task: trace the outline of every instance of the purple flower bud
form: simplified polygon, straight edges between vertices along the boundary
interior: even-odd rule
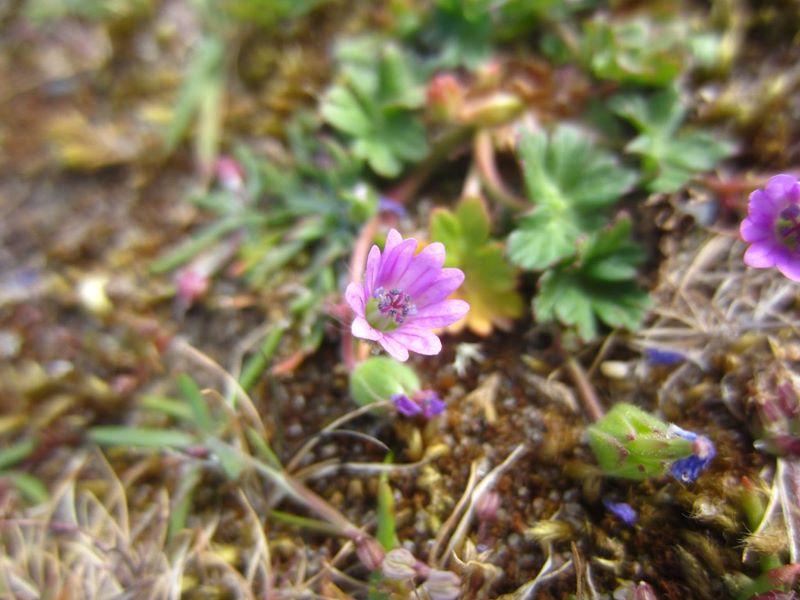
[[[421,405],[424,416],[429,419],[434,417],[444,412],[446,405],[433,390],[421,390],[416,396],[418,397],[418,401]]]
[[[495,490],[491,490],[481,495],[475,505],[475,513],[480,521],[491,521],[495,519],[500,506],[501,499],[499,494]]]
[[[379,542],[373,538],[366,536],[355,541],[357,555],[361,562],[368,570],[373,571],[380,568],[385,557],[385,551]]]
[[[423,586],[430,596],[431,600],[456,600],[461,597],[461,580],[454,572],[431,569]]]
[[[396,394],[391,397],[395,407],[402,415],[409,417],[414,416],[422,412],[422,408],[415,402],[407,396],[400,394]]]
[[[379,206],[378,204],[379,211],[392,213],[401,218],[406,217],[407,212],[403,205],[389,197],[385,196],[379,196]]]
[[[427,419],[432,418],[442,413],[445,409],[446,405],[433,390],[419,390],[410,397],[403,394],[396,394],[391,397],[395,407],[400,413],[408,417],[415,416],[421,414]]]
[[[658,365],[672,366],[680,363],[686,360],[686,356],[681,353],[673,351],[656,349],[657,348],[647,348],[645,351],[645,355],[648,361],[653,364]]]
[[[740,228],[741,237],[751,245],[744,254],[744,263],[753,268],[768,268],[775,267],[786,277],[795,281],[800,281],[800,184],[795,176],[787,174],[781,174],[770,178],[765,187],[751,193],[748,205],[748,215],[742,222]]]
[[[240,164],[233,158],[229,156],[220,156],[216,163],[216,176],[223,187],[231,191],[237,192],[243,188],[245,175],[244,170]]]
[[[632,592],[632,596],[631,600],[657,600],[657,597],[652,587],[648,583],[644,582],[640,582],[633,587]]]
[[[417,575],[417,560],[411,552],[403,548],[397,548],[388,552],[385,557],[381,567],[383,575],[389,579],[399,581],[411,579]]]
[[[205,295],[210,287],[210,278],[205,274],[194,268],[189,267],[183,269],[177,273],[175,280],[176,284],[177,296],[189,305],[190,305]]]

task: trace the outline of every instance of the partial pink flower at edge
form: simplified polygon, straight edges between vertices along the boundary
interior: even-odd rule
[[[771,177],[763,189],[758,189],[750,194],[748,206],[748,216],[741,222],[740,231],[742,239],[751,244],[744,256],[744,263],[753,268],[776,268],[785,276],[794,281],[800,281],[800,184],[795,176],[782,174]]]
[[[368,254],[364,283],[351,282],[346,289],[345,298],[355,315],[351,328],[352,334],[356,337],[377,342],[386,352],[399,361],[407,361],[410,351],[425,355],[436,355],[442,350],[441,341],[432,330],[447,326],[463,317],[469,311],[469,305],[462,300],[448,299],[449,295],[460,286],[464,279],[463,271],[453,268],[444,268],[445,250],[441,243],[431,243],[415,256],[418,244],[416,238],[403,239],[399,232],[393,229],[388,234],[383,252],[375,245]]]

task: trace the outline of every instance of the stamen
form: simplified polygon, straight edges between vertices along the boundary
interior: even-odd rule
[[[792,203],[790,204],[780,212],[775,225],[775,231],[780,238],[783,244],[792,249],[797,249],[800,244],[800,205]]]
[[[397,324],[402,324],[408,316],[414,315],[417,311],[416,307],[412,302],[411,296],[396,288],[391,289],[388,293],[383,287],[377,287],[373,293],[373,297],[378,301],[377,306],[378,312],[382,315],[390,317]]]

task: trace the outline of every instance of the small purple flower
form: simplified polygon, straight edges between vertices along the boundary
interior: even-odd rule
[[[679,352],[654,348],[647,348],[645,351],[646,358],[651,364],[669,366],[674,366],[686,360],[686,356]]]
[[[749,197],[748,216],[741,222],[740,233],[743,239],[751,244],[744,256],[744,261],[749,267],[764,268],[776,267],[786,277],[795,281],[800,281],[800,185],[796,177],[786,174],[781,174],[770,178],[764,189],[755,190]]]
[[[442,267],[445,257],[445,249],[441,243],[428,244],[416,257],[417,239],[405,239],[393,228],[388,235],[383,253],[374,245],[369,252],[364,283],[351,282],[346,289],[345,298],[355,314],[351,329],[353,336],[377,342],[396,360],[407,361],[409,350],[425,355],[435,355],[441,351],[441,340],[430,330],[447,326],[463,317],[469,311],[469,305],[461,300],[446,298],[463,283],[464,275],[460,269]]]
[[[415,416],[421,414],[427,419],[432,418],[444,412],[446,405],[433,390],[420,390],[414,394],[411,398],[402,394],[397,394],[391,397],[395,407],[400,413],[408,417]]]
[[[378,211],[383,212],[392,213],[398,217],[403,218],[407,216],[407,212],[403,205],[389,197],[385,196],[379,196]]]
[[[614,502],[606,498],[605,497],[602,501],[604,505],[607,509],[624,523],[629,526],[633,526],[638,520],[638,513],[628,504],[624,502]]]

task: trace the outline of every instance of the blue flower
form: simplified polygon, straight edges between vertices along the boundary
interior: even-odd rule
[[[692,442],[692,453],[690,456],[676,460],[670,465],[670,472],[675,478],[684,483],[693,483],[707,467],[716,454],[716,450],[714,445],[709,438],[681,428],[673,423],[670,427],[671,433],[675,434],[687,440]]]
[[[606,498],[605,497],[602,501],[605,507],[613,514],[627,525],[632,526],[638,521],[638,513],[628,504],[624,502],[613,502]]]

